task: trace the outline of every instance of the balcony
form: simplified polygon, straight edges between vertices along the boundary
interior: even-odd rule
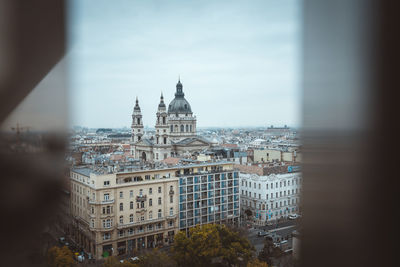
[[[168,219],[176,219],[177,217],[176,213],[175,215],[169,215],[165,217]]]
[[[123,224],[117,224],[117,229],[129,228],[130,227],[139,226],[147,224],[161,222],[165,220],[167,218],[162,217],[162,218],[151,219],[147,220],[139,221],[131,223]],[[155,230],[150,230],[153,231]]]
[[[169,193],[169,195],[173,195],[174,194],[174,190],[170,190]]]
[[[93,200],[89,200],[89,204],[110,204],[114,203],[114,199],[106,199],[108,200],[97,201]]]
[[[145,208],[138,208],[140,209],[136,209],[136,213],[142,213],[147,211],[147,209]]]
[[[147,197],[147,195],[140,195],[136,197],[136,200],[137,202],[146,201]]]

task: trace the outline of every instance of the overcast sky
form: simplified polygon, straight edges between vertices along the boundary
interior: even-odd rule
[[[300,126],[300,71],[299,66],[300,32],[300,1],[287,0],[233,1],[144,1],[75,0],[70,3],[69,36],[70,40],[68,53],[71,119],[71,124],[92,127],[129,127],[136,96],[138,96],[145,126],[153,127],[160,95],[162,91],[167,105],[173,99],[179,74],[185,95],[191,105],[199,127],[210,126],[254,126],[281,125]]]

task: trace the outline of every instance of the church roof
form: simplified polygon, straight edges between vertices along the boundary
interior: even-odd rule
[[[189,103],[184,97],[183,88],[182,84],[179,80],[176,86],[176,90],[175,97],[171,102],[168,107],[168,113],[192,113],[192,111]]]

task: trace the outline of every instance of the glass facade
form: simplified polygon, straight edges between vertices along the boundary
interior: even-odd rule
[[[239,218],[239,176],[238,172],[232,171],[225,171],[215,172],[214,170],[213,174],[207,174],[198,176],[188,175],[184,177],[180,177],[179,185],[180,199],[179,207],[180,221],[179,225],[180,229],[186,228],[200,224],[204,224],[218,222],[223,222],[228,219]]]

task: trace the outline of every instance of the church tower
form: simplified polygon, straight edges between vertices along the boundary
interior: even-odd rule
[[[162,93],[161,94],[160,101],[156,115],[157,119],[155,127],[156,131],[155,142],[156,145],[165,145],[169,143],[168,138],[168,132],[169,128],[167,122],[167,116],[166,107]]]
[[[194,116],[189,103],[184,97],[183,86],[179,78],[176,88],[175,98],[171,102],[168,107],[168,119],[169,135],[170,141],[178,142],[186,138],[196,137],[196,117]]]
[[[133,110],[132,119],[132,126],[131,124],[132,131],[132,142],[135,143],[141,140],[142,136],[143,136],[144,130],[142,118],[141,110],[139,106],[138,98],[136,98],[136,104]]]

